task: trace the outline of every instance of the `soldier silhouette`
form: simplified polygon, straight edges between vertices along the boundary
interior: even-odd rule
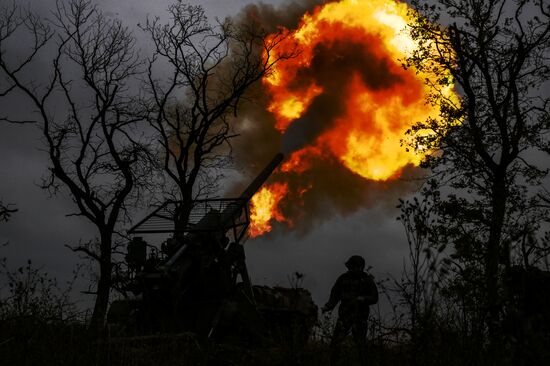
[[[331,342],[331,354],[330,358],[331,366],[336,366],[340,358],[340,348],[342,342],[351,330],[358,354],[361,366],[367,365],[367,346],[366,342],[367,324],[369,313],[369,306],[378,302],[378,292],[372,276],[364,272],[365,264],[364,258],[357,255],[350,257],[345,264],[349,271],[339,276],[331,291],[329,300],[322,308],[323,313],[332,311],[339,302],[338,319],[336,324]]]

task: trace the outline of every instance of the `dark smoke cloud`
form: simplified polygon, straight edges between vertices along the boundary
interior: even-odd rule
[[[240,14],[234,18],[238,21],[244,21],[248,19],[253,19],[261,25],[265,29],[270,32],[275,32],[280,26],[290,29],[296,28],[301,18],[307,12],[311,12],[316,6],[337,1],[335,0],[302,0],[298,1],[287,1],[277,7],[272,4],[261,3],[248,5],[243,8]]]
[[[330,159],[316,163],[311,169],[299,174],[290,174],[282,178],[292,187],[311,187],[300,199],[290,195],[289,200],[283,202],[282,209],[284,215],[292,220],[291,226],[301,235],[305,235],[317,225],[326,220],[339,216],[345,216],[365,208],[379,207],[387,211],[395,209],[398,198],[405,192],[409,192],[417,187],[417,183],[410,179],[401,179],[389,182],[379,182],[369,181],[353,173],[335,159]],[[403,173],[410,178],[418,174],[416,169],[408,169]],[[392,217],[396,214],[391,212]]]
[[[351,84],[352,79],[358,76],[369,89],[376,90],[387,88],[401,81],[400,76],[393,71],[388,60],[382,59],[372,50],[364,47],[365,43],[375,45],[380,42],[374,36],[362,34],[360,39],[344,41],[338,40],[325,44],[320,44],[315,48],[310,67],[299,70],[295,80],[299,80],[307,86],[313,81],[323,88],[323,93],[315,98],[302,118],[292,123],[283,135],[282,146],[283,152],[288,153],[299,149],[314,142],[322,133],[333,127],[335,120],[345,112],[345,105],[346,99],[342,97],[345,87]],[[345,32],[345,30],[334,29],[338,32]],[[296,85],[298,89],[304,86]]]
[[[323,88],[323,93],[316,97],[300,120],[294,121],[283,135],[275,128],[275,119],[267,109],[270,97],[260,82],[249,93],[249,102],[240,109],[236,126],[240,135],[234,146],[235,159],[250,180],[277,152],[291,153],[313,142],[326,130],[332,128],[336,118],[344,114],[346,101],[342,94],[353,78],[359,77],[364,84],[372,90],[382,90],[401,82],[400,74],[402,70],[383,57],[377,48],[380,41],[373,35],[351,31],[347,41],[336,40],[316,46],[310,67],[299,70],[292,88],[303,89],[313,80]],[[402,173],[403,178],[388,182],[369,181],[350,171],[328,153],[312,162],[310,169],[300,173],[276,173],[271,181],[287,182],[292,192],[281,205],[284,215],[292,221],[291,225],[295,231],[304,234],[316,224],[336,216],[351,214],[363,208],[378,206],[394,208],[398,197],[416,187],[413,178],[419,175],[418,169],[408,168]],[[264,4],[248,5],[238,17],[239,21],[253,19],[270,31],[276,31],[278,26],[295,29],[304,13],[313,11],[314,7],[328,1],[298,1],[286,3],[280,7]],[[297,190],[308,188],[304,195],[298,195]],[[366,49],[365,44],[373,45]]]

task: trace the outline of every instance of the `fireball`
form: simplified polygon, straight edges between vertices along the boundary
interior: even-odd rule
[[[417,47],[406,24],[412,21],[408,4],[393,0],[341,0],[316,7],[311,13],[304,14],[297,29],[282,29],[287,37],[279,46],[279,53],[295,49],[300,51],[297,57],[276,64],[272,72],[264,77],[263,83],[270,100],[268,110],[274,117],[276,129],[288,140],[293,141],[291,156],[275,176],[275,180],[285,181],[285,175],[302,173],[308,169],[316,159],[334,159],[362,179],[374,181],[389,181],[398,178],[406,166],[418,166],[424,157],[433,151],[408,149],[402,146],[408,130],[417,122],[431,118],[439,121],[439,106],[426,102],[432,91],[429,81],[436,81],[438,77],[402,67],[402,63]],[[271,230],[270,220],[285,221],[279,205],[284,204],[284,196],[279,196],[264,207],[259,199],[252,202],[252,209],[258,212],[266,209],[261,220],[252,219],[252,237]],[[442,97],[448,100],[458,101],[451,84],[442,90]],[[302,187],[286,187],[284,195],[302,191]],[[268,195],[265,190],[257,194]]]

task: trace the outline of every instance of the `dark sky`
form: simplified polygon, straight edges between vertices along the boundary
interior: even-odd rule
[[[391,274],[398,277],[407,246],[401,225],[395,219],[399,212],[394,207],[397,202],[391,201],[344,216],[335,215],[332,219],[322,222],[307,234],[281,229],[262,237],[246,242],[247,262],[253,283],[263,285],[288,285],[288,276],[296,270],[305,274],[304,286],[312,292],[315,301],[321,306],[327,299],[330,289],[336,277],[345,269],[343,264],[348,257],[354,254],[363,254],[377,279]],[[16,204],[19,210],[7,224],[0,224],[0,244],[9,240],[9,245],[1,248],[0,257],[6,256],[14,267],[29,259],[63,281],[69,278],[78,260],[64,245],[91,238],[95,235],[93,227],[81,219],[64,216],[74,211],[74,205],[65,193],[49,199],[48,194],[37,186],[47,167],[46,153],[41,150],[42,144],[39,132],[35,126],[1,124],[0,129],[0,196],[4,202]],[[99,5],[107,14],[120,17],[131,27],[144,20],[147,14],[162,16],[170,0],[98,0]],[[203,5],[210,17],[223,17],[237,13],[249,1],[243,0],[196,0],[189,2]],[[24,116],[29,107],[24,99],[14,95],[10,100],[0,101],[0,115]],[[36,11],[46,14],[53,4],[53,0],[35,0],[29,2]],[[27,77],[31,79],[40,77],[44,64],[37,62]],[[19,48],[14,47],[10,52],[18,53]],[[276,5],[282,1],[269,1]]]

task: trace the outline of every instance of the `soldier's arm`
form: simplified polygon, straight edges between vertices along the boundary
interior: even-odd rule
[[[330,294],[329,301],[324,305],[322,310],[325,311],[329,311],[333,310],[341,299],[341,277],[339,277],[332,289]]]
[[[367,284],[367,290],[366,299],[365,299],[368,304],[376,304],[378,301],[378,290],[373,278],[369,275],[368,277]]]

